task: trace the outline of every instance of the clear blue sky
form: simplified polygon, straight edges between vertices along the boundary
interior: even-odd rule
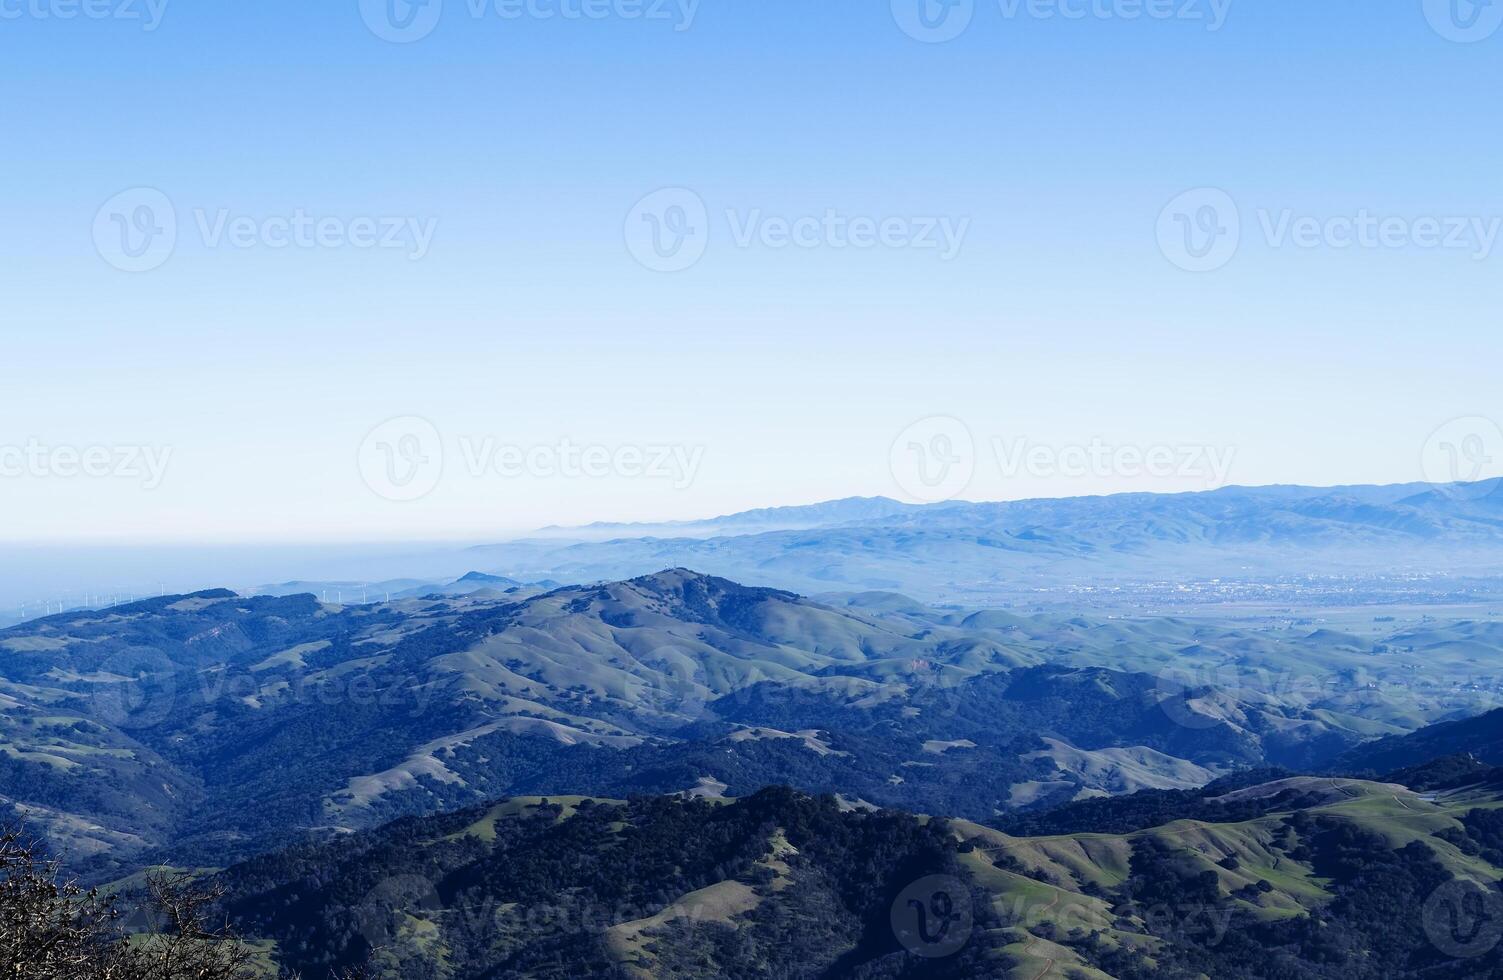
[[[1421,480],[1427,438],[1453,417],[1503,418],[1503,238],[1483,260],[1464,248],[1276,246],[1259,216],[1503,221],[1498,93],[1503,90],[1503,32],[1450,41],[1418,0],[1235,0],[1217,31],[1205,19],[1032,16],[1027,5],[978,0],[966,31],[942,44],[905,35],[888,3],[702,0],[691,20],[623,17],[630,0],[603,4],[607,18],[472,16],[472,0],[447,0],[427,37],[400,45],[377,38],[357,1],[244,3],[172,0],[150,31],[148,0],[92,0],[122,17],[61,19],[71,0],[0,2],[1,277],[5,367],[0,393],[0,446],[171,450],[162,480],[58,475],[56,457],[0,479],[1,538],[230,540],[473,538],[550,523],[686,517],[855,494],[902,494],[888,451],[909,425],[934,415],[961,419],[977,442],[969,499],[1200,487],[1196,479],[1003,473],[990,452],[994,435],[1009,444],[1232,447],[1237,484]],[[559,444],[702,450],[691,482],[645,476],[472,473],[465,455],[489,441],[526,450]],[[842,248],[822,229],[809,247],[737,246],[734,225],[830,212],[920,231],[929,217],[966,229],[953,258],[922,248]],[[262,230],[243,249],[202,231],[197,212],[264,220],[304,213],[350,235],[355,219],[401,219],[433,231],[427,248],[273,247]],[[1223,268],[1194,274],[1167,259],[1155,235],[1166,203],[1201,187],[1224,190],[1241,214],[1241,248]],[[440,434],[444,471],[421,500],[390,500],[361,475],[366,435],[386,418],[420,416]],[[647,193],[689,187],[708,211],[704,257],[682,272],[643,268],[622,227]],[[158,189],[174,207],[177,247],[157,269],[130,274],[107,262],[111,198],[140,187]],[[582,0],[534,0],[535,11],[578,10]],[[1176,0],[1167,9],[1209,15],[1210,0]],[[1096,9],[1122,14],[1133,0],[1092,0]]]

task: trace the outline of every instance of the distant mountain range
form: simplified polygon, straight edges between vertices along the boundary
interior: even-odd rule
[[[579,581],[622,579],[663,567],[686,566],[752,584],[772,585],[810,593],[856,589],[893,590],[930,601],[985,602],[1042,588],[1224,578],[1243,580],[1299,575],[1414,576],[1496,576],[1503,546],[1503,480],[1456,486],[1413,484],[1393,486],[1231,488],[1188,494],[1136,494],[994,503],[948,503],[915,507],[884,499],[855,498],[816,505],[749,512],[705,521],[662,525],[596,525],[581,529],[551,529],[547,536],[474,548],[465,555],[474,566],[519,578]]]
[[[831,527],[850,523],[899,517],[923,509],[921,505],[908,505],[885,497],[852,497],[813,504],[754,509],[709,519],[650,523],[597,522],[581,526],[552,526],[541,530],[534,536],[540,538],[559,538],[572,541],[632,537],[703,537]]]
[[[484,595],[501,598],[525,598],[558,588],[560,583],[550,580],[524,583],[504,576],[477,571],[472,571],[452,580],[394,579],[369,582],[354,580],[312,581],[292,581],[267,584],[248,590],[248,594],[279,596],[310,594],[338,604],[346,602],[364,604],[402,599],[440,596]]]
[[[975,606],[998,605],[1164,611],[1255,601],[1305,607],[1333,602],[1501,603],[1503,592],[1503,480],[1461,485],[1228,488],[1199,494],[1135,494],[993,503],[951,502],[918,507],[883,498],[853,498],[803,506],[758,509],[711,519],[657,524],[596,524],[581,528],[551,528],[514,540],[471,546],[404,545],[290,548],[56,549],[11,554],[0,571],[0,617],[70,608],[105,606],[131,595],[155,594],[164,580],[184,591],[229,585],[246,594],[310,594],[348,603],[477,591],[469,572],[496,577],[483,587],[549,590],[567,582],[619,581],[674,567],[688,567],[743,583],[807,594],[875,590],[899,592],[922,601]]]
[[[841,795],[853,805],[887,805],[987,820],[1001,812],[1138,789],[1195,787],[1229,770],[1267,764],[1319,766],[1363,740],[1498,706],[1501,692],[1475,680],[1503,651],[1503,624],[1474,621],[1395,623],[1368,637],[1296,625],[1254,631],[1211,621],[1109,619],[934,609],[893,593],[857,593],[824,603],[680,569],[622,582],[504,595],[478,575],[479,592],[340,606],[305,595],[249,598],[218,590],[36,620],[0,633],[0,793],[16,814],[100,877],[153,859],[203,864],[313,836],[516,793],[743,795],[775,782]]]

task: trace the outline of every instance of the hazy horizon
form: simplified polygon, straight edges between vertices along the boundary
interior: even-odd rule
[[[1286,482],[1258,484],[1233,483],[1201,490],[1108,490],[1095,493],[1066,493],[990,498],[959,496],[937,501],[905,500],[901,496],[881,493],[855,493],[835,497],[760,504],[732,511],[693,513],[648,520],[604,516],[573,523],[508,528],[502,527],[428,537],[417,536],[324,538],[314,536],[274,537],[176,538],[172,537],[0,538],[0,549],[131,548],[145,546],[166,550],[204,548],[299,548],[308,547],[391,548],[409,546],[447,546],[462,548],[517,541],[548,532],[586,531],[594,527],[665,527],[701,524],[761,511],[793,511],[849,501],[884,501],[911,507],[1021,503],[1128,496],[1142,494],[1165,497],[1233,491],[1251,491],[1289,488],[1322,491],[1367,488],[1381,489],[1414,486],[1446,487],[1489,484],[1503,477],[1490,476],[1468,481],[1438,481],[1414,480],[1385,483],[1336,482],[1327,484]]]
[[[0,525],[3,540],[448,540],[597,521],[659,521],[875,493],[906,499],[1010,499],[1267,484],[1395,483],[1503,474],[1503,409],[1495,376],[1503,214],[1496,205],[1489,95],[1503,76],[1496,7],[1461,29],[1432,4],[1166,4],[961,3],[942,7],[945,31],[912,20],[906,6],[655,4],[656,16],[572,15],[561,5],[429,4],[411,25],[384,20],[380,2],[265,8],[132,3],[65,17],[44,0],[5,16],[0,77],[31,94],[5,110],[11,141],[32,151],[3,161],[8,382],[0,392],[0,505],[23,518]],[[1166,453],[1179,462],[1149,470],[1133,457]]]
[[[478,531],[463,538],[325,541],[66,541],[0,542],[0,624],[62,608],[105,606],[155,594],[182,594],[210,588],[230,588],[242,594],[293,581],[346,582],[356,585],[390,581],[446,583],[470,571],[516,574],[516,565],[558,559],[545,557],[549,548],[609,548],[614,541],[655,540],[667,543],[773,536],[803,527],[814,531],[852,521],[880,530],[886,522],[860,508],[865,504],[904,504],[895,497],[863,496],[751,509],[817,514],[820,518],[786,523],[715,524],[748,512],[687,517],[662,523],[625,524],[606,520],[568,527],[530,529],[510,535]],[[1445,499],[1467,511],[1474,502],[1488,506],[1501,487],[1495,479],[1479,483],[1425,484],[1338,484],[1326,487],[1279,484],[1260,487],[1229,486],[1201,493],[1240,492],[1255,497],[1260,490],[1306,490],[1316,500],[1345,491],[1413,490],[1424,485],[1438,488]],[[952,499],[930,504],[905,504],[922,509],[995,504],[1060,504],[1139,494],[1112,494],[997,501]],[[650,551],[635,561],[630,574],[647,574],[680,562],[671,552],[659,563]],[[1182,577],[1190,581],[1205,573],[1203,566],[1188,566]],[[839,503],[857,506],[855,514],[825,512]],[[563,575],[571,581],[589,581],[612,575]],[[1153,501],[1199,494],[1146,494]],[[1257,580],[1270,571],[1247,568],[1244,575]],[[1475,575],[1474,563],[1466,562],[1461,576]],[[552,576],[550,571],[521,579],[529,582]],[[1379,495],[1398,503],[1401,495]],[[1141,579],[1141,570],[1123,580]],[[1103,564],[1103,575],[1114,574]]]

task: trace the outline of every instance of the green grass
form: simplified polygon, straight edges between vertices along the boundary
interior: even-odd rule
[[[498,820],[519,818],[536,812],[546,799],[547,804],[561,806],[562,810],[554,822],[560,823],[574,816],[577,812],[579,804],[588,799],[603,803],[619,804],[623,801],[608,800],[584,796],[552,796],[548,797],[516,797],[491,807],[483,817],[462,830],[448,836],[444,840],[455,840],[468,835],[489,843],[496,841],[496,824]]]
[[[1107,903],[1081,893],[1089,884],[1112,890],[1126,880],[1134,841],[1147,837],[1165,843],[1182,856],[1189,871],[1214,871],[1225,897],[1263,881],[1272,887],[1252,901],[1234,900],[1243,910],[1267,922],[1298,917],[1331,900],[1328,883],[1276,845],[1286,835],[1286,811],[1235,824],[1219,824],[1185,820],[1124,835],[1084,834],[1018,839],[967,821],[953,821],[957,836],[973,842],[977,849],[961,857],[980,885],[990,893],[998,914],[1013,925],[990,938],[1004,957],[1019,965],[1012,975],[1033,978],[1048,966],[1051,975],[1065,976],[1067,968],[1081,969],[1070,952],[1033,934],[1040,919],[1065,932],[1073,927],[1102,930],[1104,940],[1151,953],[1153,940],[1144,934],[1119,928]],[[1503,871],[1467,854],[1433,834],[1460,826],[1458,818],[1474,807],[1503,807],[1503,800],[1467,793],[1457,802],[1426,803],[1406,790],[1371,782],[1333,780],[1330,788],[1348,795],[1308,811],[1314,815],[1349,821],[1380,837],[1394,850],[1420,840],[1453,873],[1485,881],[1503,880]],[[992,865],[1004,852],[1024,866],[1026,876]],[[1235,870],[1220,866],[1229,855],[1238,859]]]

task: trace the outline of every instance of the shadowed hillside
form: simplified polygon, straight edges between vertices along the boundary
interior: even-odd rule
[[[1244,780],[1161,803],[1158,819],[1126,831],[1081,829],[1042,837],[1009,835],[971,823],[854,810],[785,790],[767,790],[731,803],[645,797],[626,803],[576,797],[515,799],[438,817],[406,820],[324,845],[266,856],[225,872],[229,910],[251,936],[270,942],[278,960],[314,976],[331,967],[367,963],[381,977],[992,977],[1028,980],[1047,975],[1096,978],[1482,978],[1503,967],[1487,908],[1503,907],[1496,797],[1470,793],[1424,799],[1402,786],[1351,780],[1288,778],[1266,783]],[[1131,797],[1081,807],[1077,818],[1113,819],[1102,810],[1135,810]]]
[[[1501,642],[1493,623],[1395,623],[1376,640],[1303,626],[1254,631],[1208,621],[1111,619],[932,609],[892,594],[856,594],[828,604],[679,569],[622,582],[499,596],[485,592],[339,606],[307,596],[248,597],[217,591],[38,619],[1,633],[0,791],[18,819],[50,838],[72,865],[100,877],[153,861],[204,866],[300,840],[517,793],[747,795],[770,783],[838,794],[852,802],[984,819],[1099,795],[1194,788],[1230,771],[1266,764],[1308,769],[1373,736],[1408,732],[1432,719],[1496,704],[1493,692],[1469,682],[1474,664]],[[1421,651],[1430,668],[1421,687],[1408,667]]]

